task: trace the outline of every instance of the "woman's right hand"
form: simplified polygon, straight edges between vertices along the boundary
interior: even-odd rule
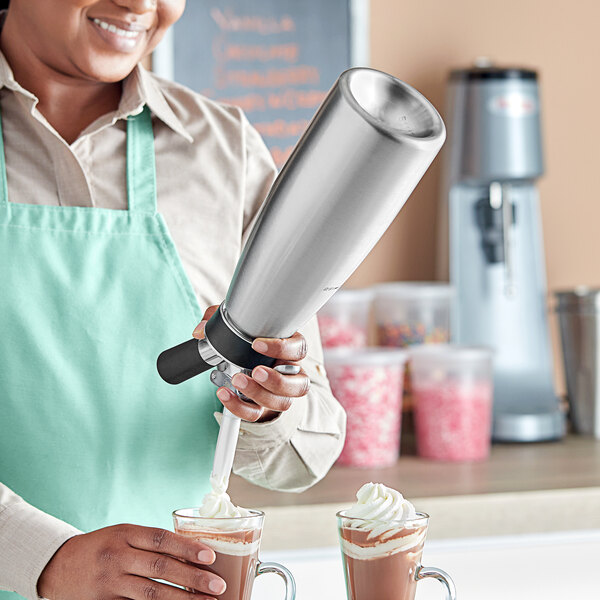
[[[127,598],[135,600],[206,600],[222,594],[226,587],[225,581],[218,576],[201,567],[213,563],[215,559],[214,551],[201,542],[162,529],[123,524],[104,528],[70,538],[59,549],[45,567],[38,581],[38,595],[49,600],[112,600],[116,598]],[[160,579],[173,584],[199,591],[195,594],[179,588],[159,582],[154,579]]]

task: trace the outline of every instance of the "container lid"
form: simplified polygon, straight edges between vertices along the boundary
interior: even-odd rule
[[[408,358],[407,352],[398,348],[386,347],[341,348],[334,348],[324,349],[324,359],[326,367],[333,366],[351,365],[358,366],[380,366],[403,365]]]
[[[425,300],[447,300],[454,296],[454,290],[448,283],[440,282],[387,282],[373,287],[375,297],[385,297],[402,298],[408,300],[420,301]]]
[[[459,69],[451,71],[450,76],[450,81],[470,81],[520,79],[521,80],[537,80],[537,72],[533,70],[519,67],[505,67],[487,66],[485,67],[474,67],[466,69]]]
[[[446,364],[461,365],[477,362],[484,360],[491,360],[492,356],[492,349],[484,346],[473,346],[454,344],[424,344],[422,345],[412,346],[408,351],[409,360],[414,363],[425,364],[429,363],[436,364],[443,362]]]
[[[556,309],[558,311],[588,311],[595,312],[600,310],[600,289],[596,288],[591,288],[582,285],[577,287],[572,290],[565,290],[554,292],[558,302]]]
[[[329,305],[337,303],[361,303],[370,302],[372,299],[374,294],[372,288],[350,289],[344,289],[339,290],[333,294],[326,304]]]

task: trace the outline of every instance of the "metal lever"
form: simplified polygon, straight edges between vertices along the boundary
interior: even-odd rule
[[[490,205],[493,209],[502,211],[502,234],[505,275],[505,294],[507,298],[512,298],[516,292],[514,269],[514,262],[512,242],[513,209],[510,197],[510,184],[502,184],[498,182],[491,182],[489,189]]]

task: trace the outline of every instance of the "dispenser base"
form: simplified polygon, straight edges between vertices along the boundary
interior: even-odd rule
[[[557,410],[552,412],[510,413],[498,413],[494,415],[492,429],[492,442],[538,442],[558,440],[565,436],[566,430],[565,416],[561,411]]]

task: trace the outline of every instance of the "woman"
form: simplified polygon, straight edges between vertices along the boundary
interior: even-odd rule
[[[239,373],[233,383],[258,405],[246,405],[224,387],[216,393],[205,374],[177,387],[162,383],[154,368],[157,353],[187,338],[207,306],[203,322],[224,297],[244,240],[276,172],[268,152],[239,109],[215,103],[173,83],[160,80],[137,66],[183,12],[185,0],[11,0],[0,34],[0,100],[3,147],[0,159],[0,331],[4,350],[0,378],[0,587],[33,599],[41,596],[56,600],[117,597],[187,600],[189,592],[154,580],[159,579],[199,591],[194,599],[219,596],[227,584],[203,567],[214,561],[214,553],[202,544],[168,532],[170,510],[199,502],[207,486],[218,426],[213,414],[222,403],[248,422],[243,424],[234,471],[267,488],[300,491],[324,476],[343,444],[344,417],[327,384],[315,321],[287,340],[256,340],[255,349],[284,363],[301,361],[302,373],[286,377],[269,368],[257,367],[249,378]],[[202,335],[203,321],[193,333]]]

